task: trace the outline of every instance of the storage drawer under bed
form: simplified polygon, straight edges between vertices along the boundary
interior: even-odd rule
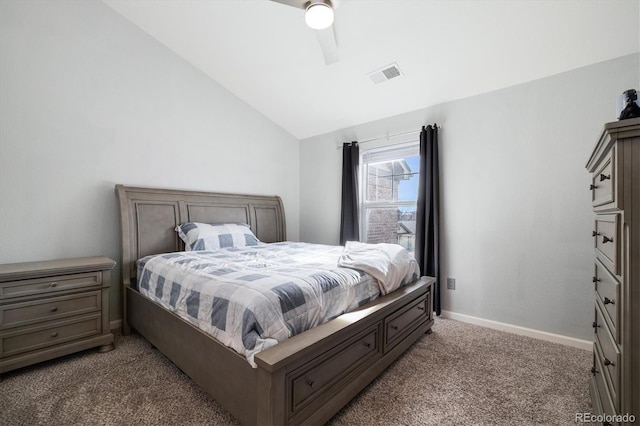
[[[414,302],[410,303],[385,319],[384,323],[385,339],[384,351],[385,353],[395,346],[404,336],[408,334],[417,326],[421,323],[429,319],[432,313],[430,308],[431,304],[431,292],[428,292]]]
[[[290,413],[293,415],[313,401],[317,397],[323,394],[326,389],[332,386],[337,385],[350,373],[370,359],[381,355],[379,343],[380,325],[379,324],[369,328],[337,346],[330,352],[305,365],[289,374],[287,381],[290,392]]]

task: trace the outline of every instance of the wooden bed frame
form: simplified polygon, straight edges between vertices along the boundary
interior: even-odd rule
[[[122,237],[123,313],[123,331],[126,335],[133,328],[164,354],[244,425],[322,424],[327,421],[426,332],[430,331],[433,321],[433,278],[423,277],[413,283],[326,323],[293,337],[287,341],[259,353],[254,357],[258,368],[252,368],[245,358],[187,322],[138,293],[136,289],[136,260],[146,255],[184,250],[184,246],[174,229],[179,224],[189,221],[212,223],[247,223],[262,242],[277,242],[286,240],[285,220],[282,202],[279,197],[258,196],[133,187],[115,185],[120,206]]]

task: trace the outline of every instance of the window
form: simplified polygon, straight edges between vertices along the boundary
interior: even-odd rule
[[[362,152],[361,168],[362,172],[361,187],[361,233],[363,241],[370,243],[398,243],[413,254],[415,245],[416,210],[418,189],[419,161],[419,142],[413,142],[409,144],[396,145],[391,147],[372,149]]]

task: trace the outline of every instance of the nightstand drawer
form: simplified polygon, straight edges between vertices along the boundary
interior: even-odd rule
[[[58,344],[99,334],[101,331],[101,317],[99,313],[94,315],[87,315],[49,323],[37,327],[25,328],[19,328],[3,334],[0,340],[0,356],[4,357],[8,357],[22,353]]]
[[[29,280],[11,281],[0,283],[0,300],[23,296],[38,295],[39,296],[62,291],[99,286],[102,282],[102,273],[98,272],[88,273],[56,276]]]
[[[66,317],[94,312],[98,312],[101,308],[101,291],[91,291],[82,293],[56,297],[39,300],[0,306],[0,329],[4,329],[32,324],[43,321],[48,321],[60,319]]]
[[[596,255],[602,262],[613,274],[620,275],[618,257],[620,241],[619,222],[619,215],[597,215],[595,221],[593,234]]]

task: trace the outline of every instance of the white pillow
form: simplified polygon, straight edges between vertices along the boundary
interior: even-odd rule
[[[209,224],[194,222],[189,222],[179,225],[175,229],[185,244],[187,251],[204,250],[212,250],[220,248],[225,248],[251,246],[260,244],[260,242],[246,224]]]

